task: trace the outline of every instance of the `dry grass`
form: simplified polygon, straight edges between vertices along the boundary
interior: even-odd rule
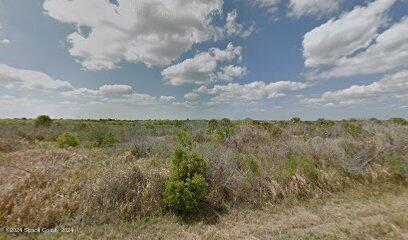
[[[76,228],[75,234],[36,235],[41,239],[283,239],[391,239],[405,240],[408,236],[408,189],[390,185],[387,191],[375,189],[356,189],[346,194],[339,194],[323,199],[316,199],[288,205],[270,205],[257,209],[247,208],[231,209],[227,214],[219,213],[213,216],[212,223],[202,219],[192,222],[186,222],[173,216],[167,216],[151,218],[129,222],[121,222],[91,227]],[[21,239],[28,239],[29,236],[22,236]]]
[[[39,227],[73,226],[79,230],[75,238],[86,238],[89,234],[93,238],[153,239],[162,237],[168,239],[300,239],[332,239],[403,238],[407,228],[406,212],[408,199],[407,187],[408,167],[408,126],[384,121],[307,122],[293,123],[289,122],[223,121],[209,128],[207,121],[133,121],[55,121],[51,127],[35,127],[31,120],[0,121],[0,225]],[[170,172],[172,152],[179,143],[176,141],[192,141],[192,149],[202,154],[208,163],[207,182],[207,195],[197,215],[181,220],[162,209],[164,187]],[[58,136],[65,132],[71,132],[79,136],[80,146],[61,150],[55,142]],[[365,194],[359,197],[349,197],[357,191]],[[379,199],[369,196],[374,189]],[[396,194],[391,188],[399,189],[402,193]],[[181,131],[184,135],[176,137]]]

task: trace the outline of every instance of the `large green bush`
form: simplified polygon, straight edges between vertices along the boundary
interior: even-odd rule
[[[72,133],[67,132],[62,134],[57,138],[57,143],[59,147],[63,148],[74,147],[78,146],[79,144],[80,143],[78,138],[77,135]]]
[[[35,126],[51,126],[52,122],[52,120],[49,116],[45,115],[40,115],[42,116],[38,116],[34,121]]]
[[[207,163],[200,154],[194,152],[190,153],[184,148],[176,148],[173,159],[173,166],[170,178],[167,183],[164,195],[164,201],[168,208],[171,210],[181,214],[186,214],[194,212],[197,208],[199,204],[203,199],[206,187],[206,181],[205,177],[207,169]]]

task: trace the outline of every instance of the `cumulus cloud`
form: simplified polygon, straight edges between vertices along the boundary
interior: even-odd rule
[[[282,1],[280,0],[252,0],[254,5],[267,9],[268,14],[273,14],[278,10],[277,5]]]
[[[170,64],[183,53],[190,49],[195,44],[218,39],[221,35],[234,36],[248,36],[252,30],[246,30],[243,25],[236,23],[237,15],[235,11],[227,15],[227,24],[223,27],[214,26],[213,21],[214,16],[219,16],[222,12],[223,0],[193,0],[189,1],[181,0],[168,1],[164,0],[118,0],[116,5],[110,1],[90,0],[45,0],[43,6],[46,13],[51,17],[65,23],[73,23],[77,25],[77,30],[69,35],[67,39],[70,44],[70,54],[78,59],[84,68],[90,70],[96,70],[116,68],[118,63],[123,60],[131,62],[141,62],[149,66],[166,66]]]
[[[285,96],[284,91],[293,91],[303,89],[307,87],[308,85],[304,83],[286,81],[282,81],[273,83],[266,84],[265,82],[257,81],[246,84],[230,83],[228,85],[220,86],[222,85],[217,85],[212,88],[208,88],[205,86],[203,86],[194,91],[194,93],[208,95],[212,95],[210,104],[227,103],[253,103],[263,99],[264,98],[273,99],[279,97]]]
[[[299,17],[307,15],[314,15],[330,13],[337,10],[341,1],[342,0],[291,0],[289,5],[291,9],[291,11],[289,15],[292,16]]]
[[[221,68],[221,72],[220,72],[217,74],[219,79],[221,80],[228,81],[233,81],[235,78],[245,76],[247,73],[247,68],[245,67],[239,66],[229,65]]]
[[[338,10],[339,5],[342,0],[292,0],[288,1],[276,0],[251,0],[255,6],[261,7],[266,9],[269,15],[274,15],[278,11],[280,3],[284,2],[288,2],[289,13],[287,14],[290,16],[299,18],[300,17],[308,15],[323,15]]]
[[[338,77],[345,77],[357,75],[362,75],[386,72],[398,68],[408,66],[408,17],[404,17],[401,21],[396,23],[382,33],[378,35],[373,44],[363,51],[351,57],[344,57],[338,60],[333,67],[316,75],[312,74],[308,77],[313,78],[326,79]]]
[[[361,49],[368,47],[375,38],[379,29],[387,24],[387,12],[397,0],[377,0],[365,6],[357,6],[349,12],[342,14],[339,18],[332,19],[320,26],[305,34],[303,42],[303,52],[306,67],[318,67],[336,64],[339,59],[350,55]]]
[[[305,99],[301,101],[304,105],[311,106],[352,106],[372,103],[376,103],[388,100],[399,100],[406,103],[408,102],[408,71],[404,70],[391,75],[386,76],[380,80],[368,85],[355,85],[345,89],[336,91],[329,91],[324,93],[318,98],[313,98]]]
[[[161,96],[160,98],[160,102],[167,103],[175,102],[176,100],[177,99],[173,96]]]
[[[75,97],[91,99],[91,98],[95,99],[100,98],[120,98],[125,96],[129,96],[134,93],[134,91],[132,87],[128,85],[103,85],[96,90],[85,88],[80,88],[74,89],[71,91],[67,91],[62,93],[63,96],[70,97]]]
[[[199,96],[199,94],[195,92],[192,92],[185,94],[184,98],[190,101],[195,101]]]
[[[8,39],[4,39],[0,41],[0,45],[6,45],[10,44],[10,40]]]
[[[219,65],[226,62],[241,61],[242,57],[242,47],[239,46],[235,47],[231,42],[224,51],[218,48],[211,48],[209,51],[196,54],[193,58],[187,59],[180,63],[167,68],[162,71],[162,78],[165,83],[177,86],[185,84],[191,84],[203,85],[215,82],[219,80],[230,80],[235,77],[240,77],[246,74],[246,68],[231,66],[224,68],[219,72]]]
[[[133,88],[131,86],[127,85],[105,85],[101,87],[100,87],[98,92],[102,95],[105,96],[113,95],[117,95],[121,96],[122,95],[128,95],[132,93],[133,92]]]
[[[74,89],[70,91],[62,92],[61,95],[66,98],[72,102],[78,101],[86,103],[116,103],[121,104],[144,105],[157,104],[157,98],[148,94],[140,93],[135,92],[131,86],[125,85],[105,85],[100,87],[97,90],[85,88],[80,88]]]
[[[224,31],[227,36],[239,36],[245,38],[250,36],[254,30],[254,26],[247,27],[242,24],[238,23],[237,20],[238,15],[236,10],[233,11],[227,14],[226,23],[225,28],[224,26]]]
[[[7,89],[20,88],[30,90],[59,90],[61,91],[66,90],[73,89],[72,85],[69,82],[57,79],[54,79],[48,75],[44,73],[36,71],[21,69],[12,67],[4,64],[0,64],[0,84]]]

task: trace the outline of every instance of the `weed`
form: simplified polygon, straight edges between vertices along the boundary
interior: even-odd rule
[[[260,168],[256,161],[254,159],[251,155],[246,155],[243,162],[243,166],[244,170],[247,174],[254,175],[259,175],[260,173]]]
[[[346,132],[353,136],[357,136],[363,133],[363,128],[361,124],[353,122],[345,122],[343,125],[344,128]]]
[[[388,166],[391,176],[396,179],[405,179],[408,175],[408,167],[406,162],[405,162],[400,158],[395,155],[391,155],[386,158],[386,163]]]
[[[61,134],[57,139],[57,143],[60,148],[77,147],[80,143],[80,142],[77,135],[69,132],[68,132]]]

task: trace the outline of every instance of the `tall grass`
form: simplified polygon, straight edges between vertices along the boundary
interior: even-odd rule
[[[105,120],[97,121],[53,120],[50,126],[35,126],[32,120],[0,120],[0,224],[40,226],[53,226],[64,223],[83,224],[99,224],[163,214],[173,207],[179,212],[178,206],[191,204],[181,198],[169,202],[169,191],[176,189],[170,182],[182,182],[184,187],[193,180],[189,177],[175,178],[173,153],[179,146],[187,151],[184,155],[205,161],[207,167],[202,171],[199,186],[205,180],[205,191],[199,191],[199,200],[193,202],[194,208],[226,209],[250,204],[255,206],[322,196],[362,185],[406,184],[408,176],[408,126],[400,120],[380,121],[365,120],[357,121],[330,121],[322,119],[315,122],[305,122],[295,118],[288,122],[256,121],[231,121],[227,119],[206,121],[123,121]],[[61,141],[58,137],[68,132],[81,144],[75,148],[60,149]],[[185,160],[182,166],[190,166],[190,161]]]

